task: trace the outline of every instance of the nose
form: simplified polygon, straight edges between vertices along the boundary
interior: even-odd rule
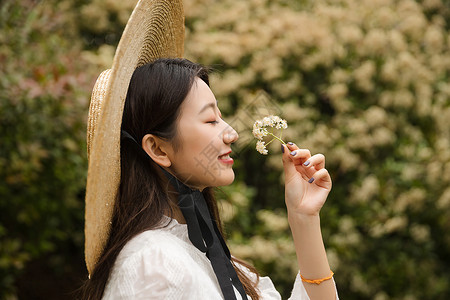
[[[223,132],[223,140],[225,144],[230,144],[236,142],[239,137],[238,133],[229,125],[227,123],[226,126],[227,126]]]

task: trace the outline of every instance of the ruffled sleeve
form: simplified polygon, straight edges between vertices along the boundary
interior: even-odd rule
[[[270,278],[268,277],[260,277],[260,280],[258,286],[263,300],[277,300],[281,299],[280,294],[276,290]],[[299,273],[298,273],[295,280],[293,289],[291,295],[289,299],[292,300],[308,300],[310,299],[301,280]],[[336,299],[339,299],[338,294],[336,289]]]
[[[276,289],[272,281],[269,277],[260,277],[257,287],[259,291],[262,300],[282,300],[280,293]],[[302,281],[300,277],[300,272],[298,272],[295,280],[293,289],[289,298],[289,300],[310,300]],[[246,274],[251,280],[256,281],[256,275],[248,270],[247,268],[241,265],[238,265],[241,270],[246,273]],[[336,289],[336,299],[339,300],[338,295]]]

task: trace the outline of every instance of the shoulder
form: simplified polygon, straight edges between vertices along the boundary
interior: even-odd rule
[[[192,285],[193,275],[191,269],[183,267],[191,260],[186,252],[186,248],[177,236],[165,230],[160,230],[156,229],[143,232],[132,238],[125,246],[117,257],[106,285],[103,299],[177,299],[172,295],[180,293],[191,295],[192,291],[187,288]]]
[[[141,233],[132,238],[124,247],[119,254],[116,260],[115,266],[128,265],[133,261],[137,260],[141,263],[149,262],[153,264],[158,263],[163,259],[167,262],[173,260],[180,260],[185,259],[194,249],[185,239],[182,233],[174,232],[165,228],[159,229],[149,230]]]
[[[143,232],[132,238],[125,246],[117,257],[106,287],[104,299],[140,299],[141,295],[145,299],[195,299],[210,298],[208,293],[217,293],[216,289],[213,284],[212,270],[205,254],[196,249],[188,239],[187,231],[179,224],[174,228],[168,227]],[[202,285],[205,286],[210,288],[202,289],[194,288]]]

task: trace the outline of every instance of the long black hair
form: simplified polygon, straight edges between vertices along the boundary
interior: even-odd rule
[[[90,279],[86,281],[82,288],[82,299],[91,300],[101,299],[108,279],[117,256],[128,241],[138,234],[147,230],[155,229],[160,224],[164,214],[172,215],[174,204],[168,198],[167,180],[160,173],[159,166],[145,155],[137,143],[130,140],[122,139],[120,148],[121,170],[121,177],[119,189],[115,203],[110,235],[104,250],[91,275]],[[208,69],[185,59],[158,59],[152,63],[141,66],[135,70],[130,82],[125,102],[122,120],[122,129],[129,133],[136,141],[141,141],[145,134],[150,133],[171,142],[175,151],[181,146],[177,134],[177,122],[180,112],[180,108],[191,88],[197,76],[209,85]],[[220,231],[223,231],[221,222],[213,192],[211,188],[205,188],[202,192]],[[247,294],[253,299],[259,299],[256,286],[257,282],[251,281],[235,264],[235,268]],[[248,268],[258,276],[256,270],[247,264],[233,257],[232,260]]]

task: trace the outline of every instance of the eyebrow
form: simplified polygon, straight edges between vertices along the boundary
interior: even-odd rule
[[[217,100],[216,99],[216,103],[209,103],[204,106],[199,112],[200,115],[203,111],[204,111],[209,108],[212,108],[214,110],[217,104]]]

